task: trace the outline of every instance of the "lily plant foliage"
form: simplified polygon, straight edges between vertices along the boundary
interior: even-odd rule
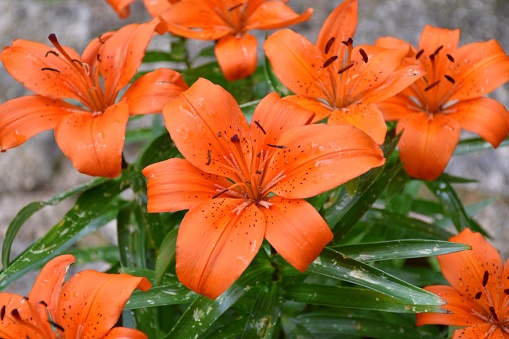
[[[460,30],[425,26],[417,47],[397,37],[383,36],[371,44],[357,44],[358,8],[367,4],[354,0],[343,0],[325,19],[314,43],[297,31],[299,24],[312,18],[313,8],[296,11],[288,0],[143,0],[149,21],[122,26],[92,39],[81,54],[57,39],[58,32],[48,32],[49,44],[17,39],[0,51],[0,60],[9,74],[33,93],[0,103],[0,148],[9,152],[43,131],[53,130],[58,147],[79,172],[97,178],[43,201],[32,202],[20,211],[5,230],[0,277],[0,302],[0,338],[282,338],[347,337],[351,338],[509,338],[507,269],[496,249],[487,242],[488,233],[472,216],[485,201],[466,207],[454,188],[468,180],[443,173],[455,150],[463,152],[508,145],[509,113],[504,105],[487,95],[509,80],[509,58],[497,40],[459,45]],[[14,259],[9,255],[19,229],[36,211],[75,196],[74,206],[48,232]],[[116,221],[118,243],[81,249],[75,245],[81,238],[112,221]],[[63,281],[70,264],[100,261],[110,265],[107,273],[86,269]],[[30,292],[16,291],[16,280],[31,270],[43,267]],[[135,0],[106,0],[121,19],[130,15]],[[156,34],[169,39],[170,50],[152,50],[148,46]],[[188,50],[187,39],[208,40],[198,52]],[[461,129],[479,134],[480,138],[461,140]],[[255,37],[253,30],[266,30],[266,38]],[[125,156],[125,145],[136,155]]]

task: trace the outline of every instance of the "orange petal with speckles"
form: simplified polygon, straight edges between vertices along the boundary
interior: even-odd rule
[[[263,239],[265,231],[265,222],[263,214],[255,204],[251,204],[240,211],[238,207],[247,201],[243,199],[216,198],[212,200],[207,200],[193,207],[183,219],[178,233],[176,253],[176,272],[180,281],[189,288],[212,299],[217,297],[233,284],[249,265],[258,251]]]
[[[490,333],[489,339],[509,339],[509,334],[505,333],[500,327],[493,328],[493,324],[489,323],[485,323],[483,324],[479,324],[469,327],[461,329],[455,330],[452,339],[473,339],[486,338],[486,334]]]
[[[482,97],[470,100],[459,101],[446,109],[453,111],[447,114],[449,117],[458,121],[462,128],[476,133],[496,147],[508,136],[509,130],[509,113],[503,105],[494,99]]]
[[[457,85],[453,91],[453,93],[449,100],[462,100],[474,98],[487,94],[509,81],[509,58],[496,40],[492,40],[484,42],[477,42],[468,44],[457,49],[452,54],[458,67],[452,67],[452,71],[449,75],[455,79]]]
[[[265,237],[281,256],[287,260],[290,264],[303,273],[314,259],[315,260],[325,246],[332,240],[333,236],[332,232],[327,224],[313,206],[304,200],[300,199],[287,199],[277,196],[268,198],[267,201],[272,204],[269,209],[261,208],[266,220],[266,230]]]
[[[443,275],[452,286],[462,294],[473,300],[477,292],[483,292],[481,304],[487,303],[486,294],[483,287],[483,280],[487,279],[485,287],[489,290],[491,296],[495,301],[503,292],[502,290],[505,277],[502,277],[504,266],[502,259],[496,249],[488,243],[480,233],[475,233],[466,228],[457,236],[451,238],[449,241],[467,244],[471,246],[472,250],[462,251],[440,256],[438,258]]]
[[[430,25],[426,25],[423,29],[420,37],[419,44],[419,50],[423,49],[426,54],[431,54],[435,52],[440,46],[443,46],[441,53],[449,53],[457,48],[459,42],[460,34],[460,30],[458,29],[451,30],[443,28],[434,27]]]
[[[366,104],[362,103],[360,104],[354,104],[347,107],[347,108],[334,110],[328,120],[328,124],[336,125],[350,125],[358,128],[370,136],[376,143],[380,145],[384,143],[387,127],[384,118],[382,114],[375,104]]]
[[[438,114],[431,116],[425,113],[416,113],[399,120],[397,127],[397,133],[404,132],[399,143],[400,157],[408,174],[416,178],[429,180],[433,180],[442,174],[450,159],[459,140],[460,134],[460,126],[458,122],[443,114]]]
[[[167,103],[163,108],[163,114],[166,126],[177,147],[187,160],[202,171],[228,177],[233,180],[237,181],[238,175],[232,168],[231,162],[232,156],[240,166],[251,161],[252,151],[250,128],[243,114],[234,98],[220,86],[213,84],[208,80],[200,78],[186,91],[180,94],[178,98]]]
[[[331,37],[335,37],[335,41],[330,48],[328,55],[343,55],[344,48],[347,48],[341,41],[346,41],[350,38],[353,38],[356,30],[358,15],[358,0],[345,0],[333,10],[324,23],[320,31],[317,41],[317,46],[320,51],[324,51],[327,43]]]
[[[31,338],[42,339],[51,338],[51,334],[52,332],[48,322],[38,323],[39,316],[31,306],[28,300],[20,295],[4,292],[0,292],[0,310],[1,314],[0,321],[0,338]]]
[[[128,17],[130,13],[130,10],[129,5],[135,1],[137,0],[106,0],[107,3],[116,11],[118,16],[123,19],[124,18]]]
[[[51,99],[35,95],[33,96],[27,96],[14,99],[7,101],[0,105],[0,149],[3,151],[18,146],[35,135],[43,131],[55,128],[61,119],[66,116],[78,111],[76,107],[57,99]]]
[[[110,274],[89,270],[84,270],[71,277],[63,286],[59,296],[57,312],[54,316],[54,321],[64,328],[66,336],[70,338],[84,337],[102,338],[117,322],[128,299],[136,288],[145,291],[151,287],[151,283],[144,277],[137,277],[125,274]]]
[[[162,68],[155,71],[147,73],[136,80],[127,90],[121,99],[128,103],[130,115],[135,114],[158,113],[162,111],[162,107],[170,100],[176,97],[188,87],[180,73],[170,69]]]
[[[382,113],[386,121],[396,121],[402,119],[411,114],[420,111],[420,108],[416,106],[414,102],[411,98],[406,96],[401,95],[399,96],[395,96],[385,100],[377,104],[377,106]],[[412,110],[412,107],[415,107],[415,110]]]
[[[155,212],[171,212],[182,210],[189,209],[204,199],[210,199],[218,193],[218,185],[225,188],[230,186],[231,184],[226,178],[213,174],[202,172],[185,159],[173,158],[168,160],[153,164],[144,168],[143,173],[148,179],[147,190],[148,188],[148,211],[152,213]]]
[[[124,101],[108,107],[104,113],[94,116],[90,113],[80,113],[64,116],[55,129],[55,135],[56,141],[62,151],[67,157],[71,159],[76,169],[82,173],[94,176],[100,176],[112,178],[117,177],[121,171],[121,163],[125,132],[129,113],[128,105]]]
[[[135,329],[122,327],[116,327],[112,329],[102,338],[105,339],[127,339],[125,338],[132,339],[148,339],[148,337],[142,332]]]
[[[322,68],[325,61],[323,52],[301,35],[288,29],[283,29],[269,36],[264,43],[264,49],[276,75],[283,84],[296,94],[309,97],[326,99],[335,97],[331,81],[331,75],[328,68]]]
[[[98,66],[104,85],[104,90],[105,102],[110,103],[114,102],[119,90],[129,84],[142,62],[147,47],[154,33],[158,20],[152,20],[151,22],[140,24],[133,24],[122,27],[111,36],[98,51],[100,61],[96,59]]]
[[[313,13],[313,9],[309,8],[306,11],[299,15],[287,5],[279,1],[259,1],[262,2],[254,11],[252,15],[246,16],[245,30],[258,29],[277,29],[306,21],[310,19]]]
[[[333,109],[328,105],[319,100],[298,95],[291,95],[283,98],[283,100],[295,103],[302,107],[312,111],[315,115],[312,122],[317,122],[322,120],[328,117],[332,114]]]
[[[214,50],[217,61],[226,79],[230,81],[241,79],[251,75],[255,72],[257,65],[257,41],[256,37],[250,34],[244,34],[240,36],[228,35],[219,39]]]
[[[276,144],[286,147],[277,150],[267,168],[262,187],[269,184],[273,179],[279,178],[278,183],[269,190],[276,194],[289,199],[306,198],[325,192],[368,171],[369,169],[383,165],[385,161],[382,150],[378,146],[367,134],[352,126],[337,125],[314,124],[294,128],[283,134]]]
[[[193,0],[182,0],[173,4],[159,15],[160,19],[166,24],[168,30],[173,34],[189,38],[207,40],[216,40],[234,32],[233,28],[213,9],[213,5],[207,1]],[[226,4],[222,3],[215,7],[219,8],[226,8]]]
[[[306,125],[312,122],[314,113],[300,106],[281,98],[277,93],[274,92],[269,94],[260,101],[255,110],[253,116],[250,126],[253,139],[253,153],[257,155],[261,151],[271,153],[275,149],[266,144],[277,144],[278,140],[283,133],[294,127]]]
[[[80,67],[77,62],[72,66],[56,49],[41,43],[24,40],[14,40],[11,46],[6,46],[0,53],[0,58],[5,68],[10,75],[19,82],[23,83],[25,87],[31,91],[43,96],[51,98],[60,99],[69,98],[87,102],[88,98],[88,88],[82,80],[83,76],[76,69]],[[64,47],[65,50],[71,58],[80,61],[80,56],[72,48]]]
[[[440,307],[452,313],[418,313],[417,318],[416,325],[419,326],[431,324],[437,324],[455,326],[470,326],[476,324],[481,324],[485,322],[471,312],[472,310],[487,317],[486,310],[474,299],[461,295],[460,292],[453,287],[445,285],[435,285],[425,287],[424,289],[435,294],[447,302],[448,303]]]

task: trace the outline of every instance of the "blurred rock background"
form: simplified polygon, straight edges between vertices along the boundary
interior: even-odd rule
[[[391,35],[408,41],[415,45],[425,24],[448,28],[462,28],[460,44],[496,38],[508,53],[509,45],[509,1],[505,0],[359,0],[359,23],[353,43],[373,43],[380,36]],[[61,44],[73,47],[80,53],[89,41],[103,32],[133,22],[143,22],[149,19],[140,0],[132,5],[130,18],[120,20],[112,9],[102,0],[0,0],[0,46],[9,45],[12,40],[19,38],[48,43],[47,36],[55,32]],[[0,154],[0,243],[9,223],[19,210],[29,202],[48,199],[55,194],[92,179],[78,173],[61,153],[55,143],[52,132],[44,132],[19,147]],[[475,218],[493,234],[493,243],[507,256],[509,251],[507,227],[509,227],[509,147],[454,157],[446,171],[451,174],[477,179],[479,183],[463,185],[457,189],[467,201],[477,201],[490,197],[497,198],[493,204],[479,213]],[[72,201],[66,201],[56,207],[47,207],[32,217],[22,228],[14,244],[12,259],[20,253],[60,219],[72,205]],[[321,25],[330,12],[339,4],[339,0],[292,0],[289,4],[299,13],[312,6],[316,11],[311,21],[292,27],[314,42]],[[23,86],[12,79],[0,65],[0,102],[27,94]],[[101,244],[115,241],[115,229],[112,225],[89,237],[87,241]],[[34,280],[34,274],[12,285],[9,290],[26,294]],[[492,94],[507,107],[509,103],[509,84]]]

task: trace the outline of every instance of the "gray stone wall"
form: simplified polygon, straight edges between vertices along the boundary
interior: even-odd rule
[[[462,29],[461,44],[494,38],[499,40],[505,50],[509,50],[509,0],[359,0],[359,24],[353,43],[373,43],[379,36],[392,35],[406,40],[416,45],[424,24],[430,24],[441,27]],[[62,44],[74,47],[80,52],[92,38],[105,31],[130,22],[142,22],[149,18],[140,2],[132,5],[131,16],[126,20],[120,20],[104,0],[0,0],[0,46],[9,45],[13,39],[22,38],[48,43],[47,36],[54,32]],[[15,149],[0,154],[0,243],[10,221],[21,207],[34,200],[45,199],[76,184],[90,179],[74,170],[68,159],[63,156],[54,143],[52,132],[45,132]],[[475,201],[494,195],[498,201],[478,215],[478,220],[492,232],[496,239],[495,244],[505,253],[509,252],[507,231],[509,215],[508,204],[509,200],[509,149],[487,151],[454,158],[446,171],[452,174],[478,179],[480,183],[466,186],[465,198]],[[16,255],[54,224],[70,205],[70,201],[56,208],[48,208],[35,216],[23,227],[13,252]],[[338,0],[293,0],[288,3],[300,13],[307,7],[316,8],[312,21],[293,27],[314,42],[321,25],[329,13],[339,4]],[[28,93],[23,86],[12,79],[0,65],[0,102]],[[505,85],[493,95],[505,105],[509,105],[509,86]],[[12,288],[19,293],[27,290],[31,285],[30,281],[27,286],[20,282]],[[95,236],[97,241],[108,241],[108,235]]]

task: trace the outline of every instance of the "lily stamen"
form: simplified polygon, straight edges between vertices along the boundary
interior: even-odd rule
[[[332,64],[334,61],[338,59],[338,55],[337,57],[336,55],[331,57],[325,61],[322,67],[325,68]]]
[[[330,50],[332,46],[335,41],[335,37],[331,37],[327,42],[324,49],[324,53],[327,54]]]

